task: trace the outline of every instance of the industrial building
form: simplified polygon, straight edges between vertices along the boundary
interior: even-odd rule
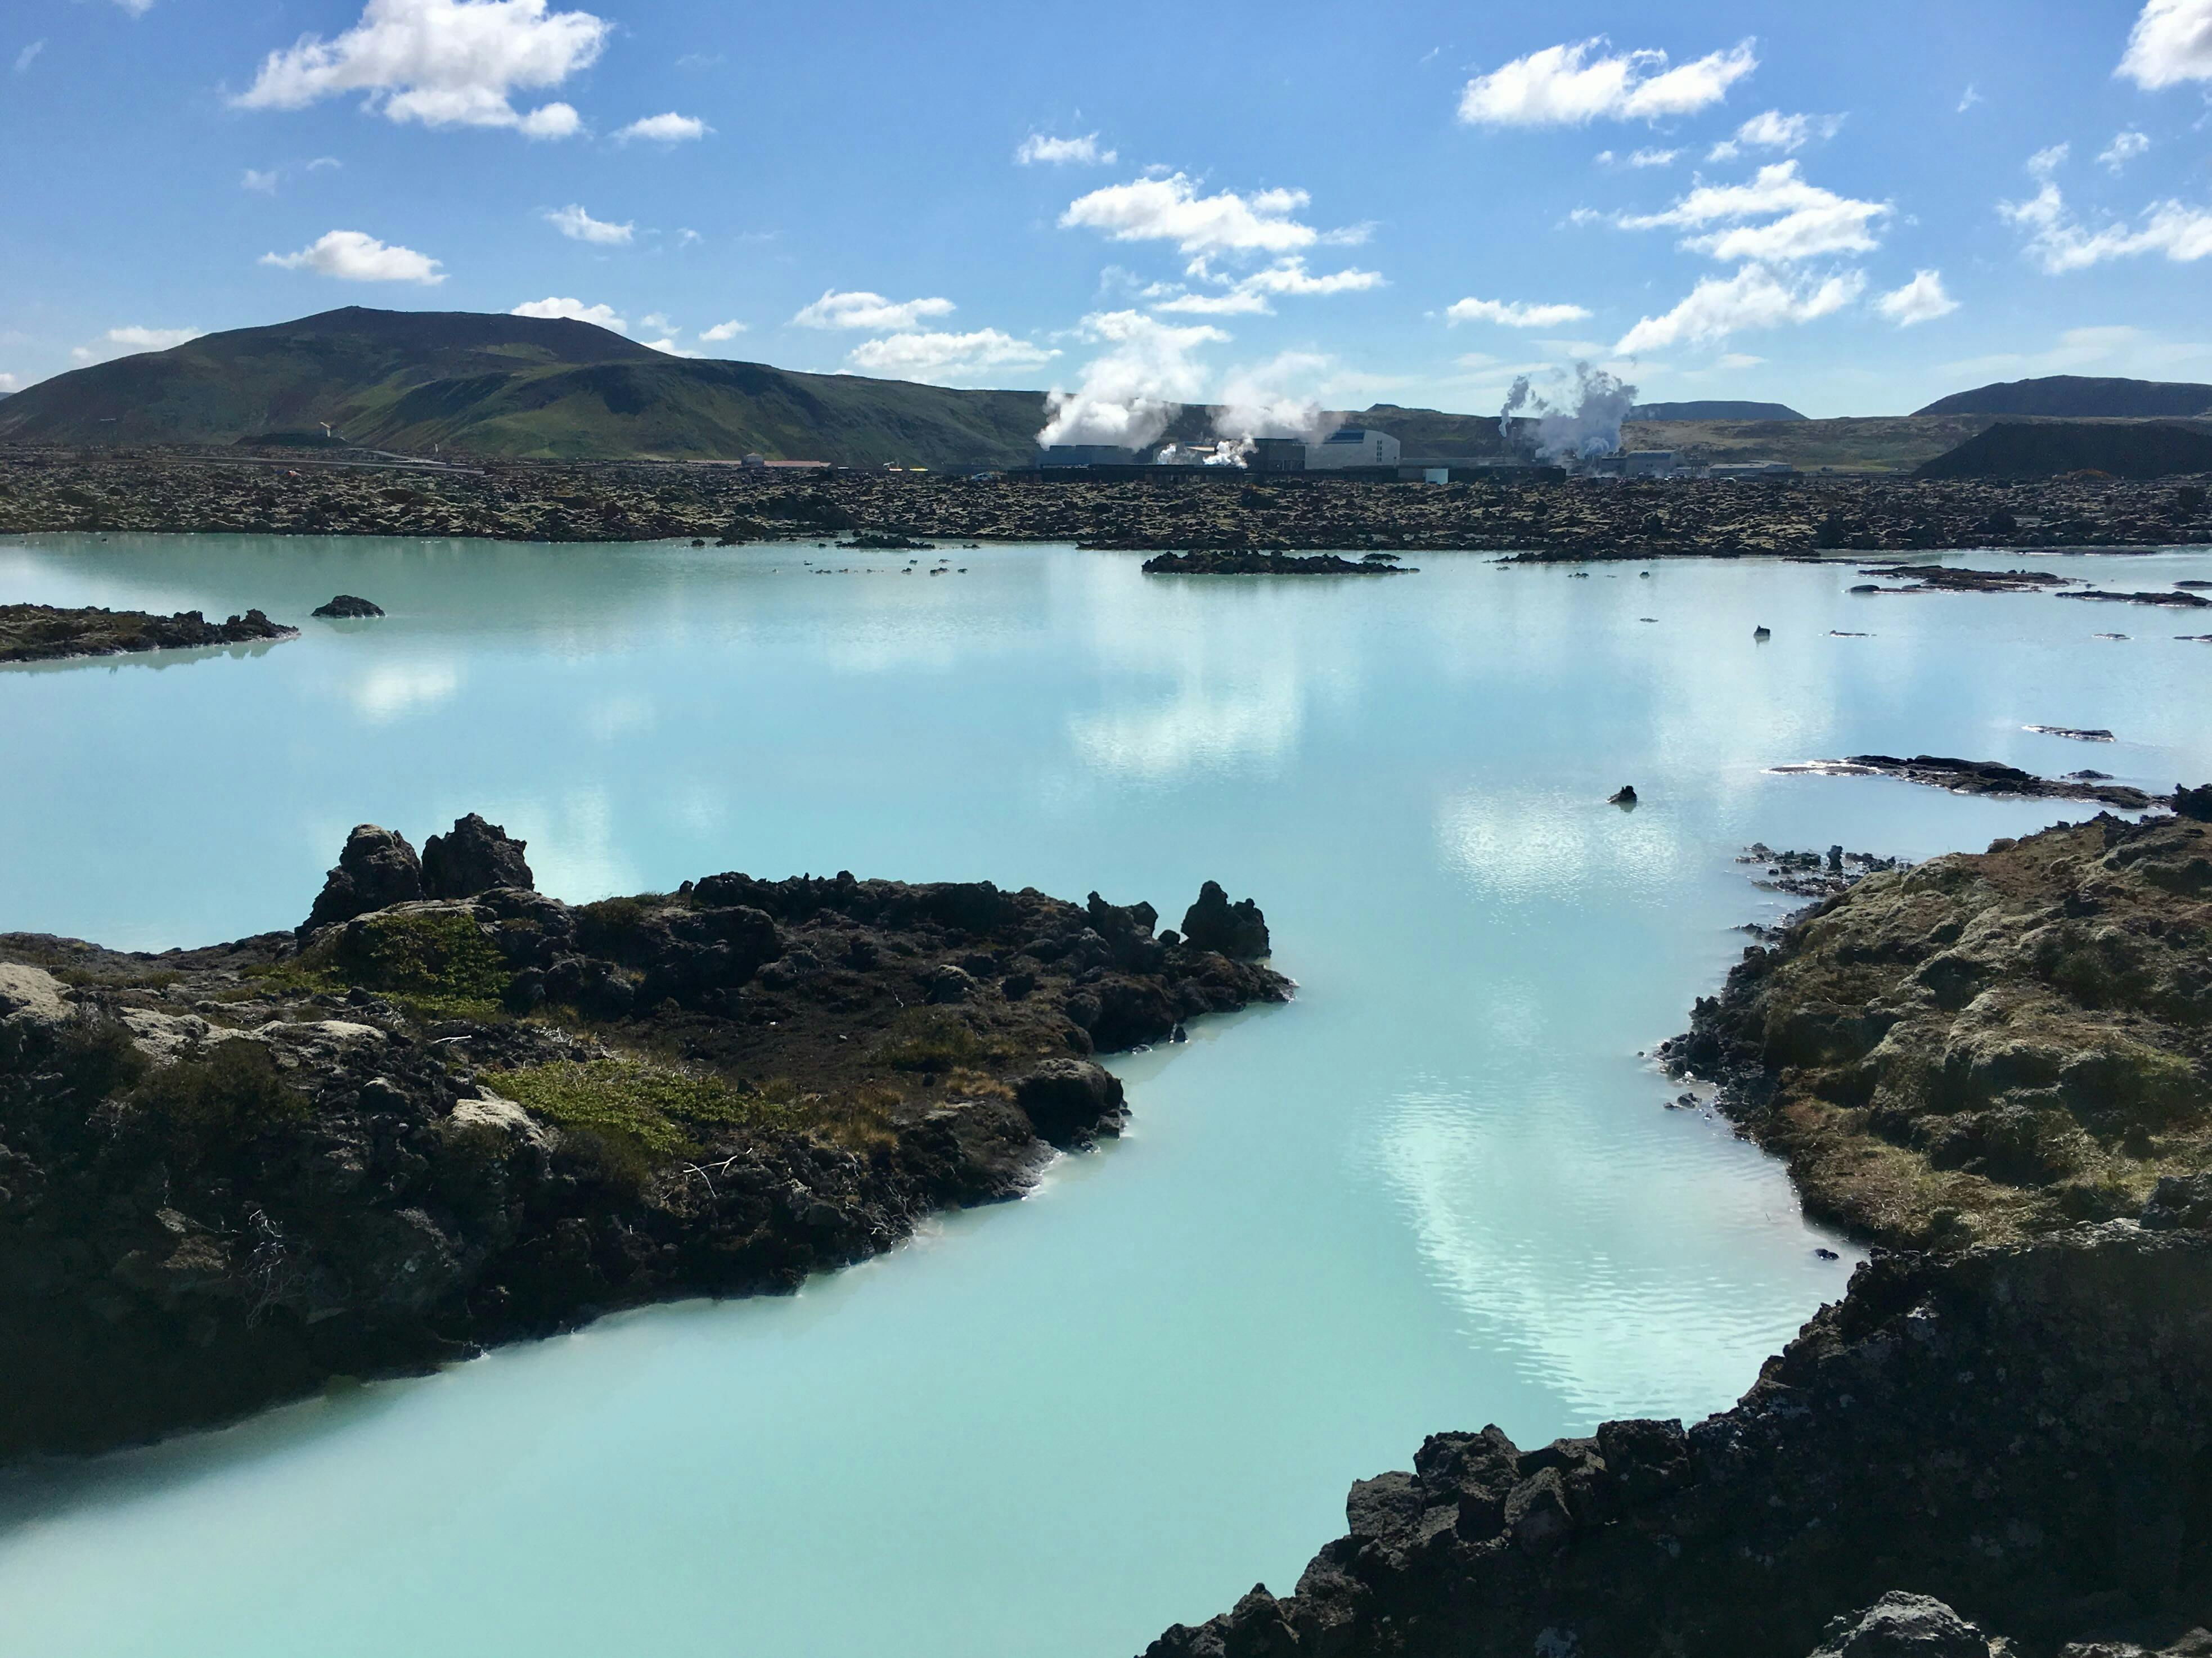
[[[1103,445],[1054,445],[1045,447],[1039,465],[1049,468],[1138,465],[1140,452],[1133,448]]]
[[[1329,471],[1357,467],[1395,467],[1400,464],[1401,446],[1399,440],[1388,434],[1370,428],[1346,427],[1330,434],[1322,443],[1305,445],[1304,468],[1309,471]]]

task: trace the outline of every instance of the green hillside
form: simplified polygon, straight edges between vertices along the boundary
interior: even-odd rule
[[[2068,418],[2156,418],[2190,417],[2212,413],[2212,385],[2155,382],[2131,379],[2051,376],[1984,386],[1945,398],[1918,412],[1926,416],[1964,414]]]
[[[231,445],[282,438],[330,424],[352,445],[521,459],[738,459],[748,452],[852,464],[1018,465],[1034,457],[1034,435],[1043,422],[1042,392],[971,392],[852,376],[796,374],[757,364],[678,359],[580,321],[455,313],[390,313],[351,307],[283,324],[208,336],[167,351],[143,354],[59,375],[10,398],[0,416],[0,440],[78,445]]]

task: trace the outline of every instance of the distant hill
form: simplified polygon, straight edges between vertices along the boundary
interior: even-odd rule
[[[2212,413],[2212,385],[2154,382],[2136,380],[2055,376],[1989,386],[1943,398],[1917,412],[1924,416],[1966,414],[2086,419],[2100,418],[2184,418]]]
[[[1629,420],[1656,422],[1696,421],[1792,422],[1806,420],[1806,416],[1779,404],[1741,401],[1710,400],[1638,404],[1630,410]]]
[[[1915,477],[1936,479],[1972,477],[2042,478],[2081,471],[2097,471],[2134,480],[2181,474],[2212,473],[2212,429],[2162,422],[2001,422],[1919,467]]]
[[[167,351],[134,355],[60,375],[19,392],[0,414],[0,440],[74,444],[231,444],[263,440],[294,442],[326,421],[351,444],[422,452],[435,443],[452,452],[487,457],[739,459],[746,452],[853,464],[1017,465],[1031,459],[1043,416],[1042,392],[965,391],[854,376],[797,374],[754,363],[677,359],[585,322],[461,313],[397,313],[349,307],[283,324],[210,335]]]

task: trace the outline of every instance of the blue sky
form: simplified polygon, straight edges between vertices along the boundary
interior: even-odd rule
[[[2062,372],[2212,380],[2212,0],[1510,7],[750,5],[657,0],[14,0],[0,21],[0,132],[8,256],[0,264],[0,389],[181,337],[355,304],[422,309],[575,311],[669,349],[810,369],[1081,391],[1106,410],[1146,399],[1496,409],[1515,374],[1583,359],[1607,365],[1655,398],[1757,398],[1825,415],[1898,413],[1982,381]]]

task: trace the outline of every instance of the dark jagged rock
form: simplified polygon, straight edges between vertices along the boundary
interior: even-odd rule
[[[226,1418],[313,1391],[334,1376],[405,1373],[655,1298],[773,1291],[892,1247],[931,1211],[1019,1196],[1052,1152],[1118,1133],[1127,1103],[1091,1054],[1169,1039],[1185,1019],[1289,997],[1279,974],[1152,933],[1150,906],[1078,905],[990,885],[714,875],[678,892],[571,906],[528,890],[518,845],[468,817],[429,861],[476,896],[426,900],[412,853],[397,834],[356,829],[307,932],[145,957],[48,937],[0,935],[0,1455],[94,1451]]]
[[[2178,785],[2173,798],[2174,807],[2179,815],[2197,821],[2212,821],[2212,783],[2193,788]]]
[[[341,619],[358,619],[384,616],[386,613],[381,607],[367,599],[351,595],[340,594],[312,612],[315,617]]]
[[[524,856],[526,842],[508,836],[502,827],[488,823],[480,815],[471,813],[457,820],[448,835],[429,836],[422,853],[422,896],[434,899],[470,898],[500,887],[534,890],[534,878]]]
[[[1625,785],[1608,799],[1607,804],[1625,807],[1632,807],[1639,804],[1639,798],[1633,786]]]
[[[337,867],[331,870],[305,923],[298,930],[301,935],[390,906],[419,901],[426,897],[422,865],[410,843],[403,835],[371,823],[351,829]]]
[[[2058,593],[2057,597],[2068,599],[2121,603],[2174,608],[2212,608],[2212,601],[2197,593],[2181,592],[2136,592],[2077,591]]]
[[[1857,1616],[1842,1615],[1832,1624],[1822,1643],[1810,1658],[2005,1658],[1993,1653],[1989,1637],[1942,1602],[1924,1595],[1892,1591]]]
[[[1264,917],[1255,902],[1249,898],[1231,905],[1224,890],[1216,882],[1206,881],[1198,899],[1185,913],[1181,931],[1182,938],[1194,949],[1215,951],[1235,961],[1261,960],[1270,953],[1270,938]]]
[[[259,609],[211,624],[196,610],[167,616],[94,607],[71,610],[37,604],[0,604],[0,662],[52,660],[277,641],[297,637],[297,629],[271,622]]]
[[[1789,1654],[1975,1653],[1967,1619],[2035,1656],[2118,1631],[2158,1645],[2183,1640],[2212,1599],[2212,1236],[2114,1224],[1950,1256],[1879,1255],[1858,1270],[1843,1302],[1820,1310],[1734,1409],[1688,1428],[1674,1422],[1608,1422],[1594,1435],[1523,1452],[1498,1430],[1431,1436],[1406,1472],[1355,1484],[1346,1509],[1348,1534],[1321,1550],[1288,1598],[1256,1589],[1206,1625],[1170,1629],[1148,1658],[1528,1658],[1528,1655],[1771,1658]],[[1900,1582],[1958,1610],[1952,1619],[1888,1594]]]
[[[1199,550],[1183,553],[1165,553],[1146,560],[1142,568],[1147,574],[1237,575],[1381,575],[1419,573],[1415,568],[1385,560],[1369,558],[1355,561],[1328,554],[1295,556],[1287,553],[1233,549]]]
[[[849,540],[836,544],[842,550],[914,551],[935,551],[934,544],[897,531],[866,531],[856,534]]]
[[[1911,585],[1899,587],[1852,587],[1854,592],[1908,593],[1937,592],[1989,592],[2047,591],[2077,582],[2080,579],[2027,570],[1987,571],[1956,566],[1927,564],[1880,567],[1862,569],[1858,574],[1910,580]]]
[[[1776,766],[1771,769],[1778,774],[1840,776],[1882,776],[1972,795],[2087,800],[2122,810],[2139,811],[2166,803],[2165,799],[2128,786],[2087,781],[2078,778],[2045,779],[1997,762],[1979,762],[1924,755],[1906,758],[1881,755],[1857,755],[1841,761],[1821,761]]]

